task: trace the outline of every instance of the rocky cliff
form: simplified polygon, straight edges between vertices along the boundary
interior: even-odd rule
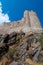
[[[1,64],[0,65],[4,64],[3,65],[6,65],[6,64],[9,65],[11,63],[11,65],[18,65],[18,64],[23,65],[24,64],[24,65],[30,65],[30,61],[33,62],[33,64],[32,65],[34,65],[34,61],[37,64],[36,62],[43,62],[43,47],[42,48],[40,42],[38,42],[39,34],[36,34],[37,33],[33,34],[32,32],[31,34],[27,35],[24,32],[21,31],[21,32],[18,33],[18,32],[12,32],[11,34],[0,35],[0,62]],[[29,59],[29,62],[28,62]],[[11,62],[12,62],[12,63]]]
[[[8,64],[13,65],[36,65],[34,64],[38,65],[40,65],[36,63],[39,62],[43,62],[43,47],[39,41],[38,42],[38,38],[40,38],[41,34],[40,30],[41,32],[42,28],[40,24],[39,19],[37,17],[36,13],[32,11],[25,11],[24,13],[24,17],[22,18],[23,19],[16,22],[9,23],[5,23],[1,26],[0,27],[0,65],[10,65]],[[42,36],[43,38],[43,35]]]

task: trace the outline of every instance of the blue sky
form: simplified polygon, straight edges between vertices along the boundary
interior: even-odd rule
[[[36,12],[41,22],[42,27],[43,25],[43,0],[0,0],[0,1],[2,4],[2,13],[4,13],[6,15],[7,12],[8,15],[7,16],[9,16],[8,20],[9,19],[12,21],[16,20],[16,21],[22,18],[23,16],[24,11],[27,10],[32,10]]]

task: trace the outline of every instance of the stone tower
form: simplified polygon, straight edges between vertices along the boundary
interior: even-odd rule
[[[30,19],[31,28],[38,30],[41,29],[41,25],[37,15],[34,11],[29,11],[29,15]]]
[[[31,28],[30,30],[31,25],[30,22],[29,11],[27,9],[24,13],[24,22],[25,20],[22,30],[25,32],[30,32]]]
[[[42,28],[39,20],[36,13],[33,11],[27,11],[27,9],[24,13],[24,17],[25,23],[24,24],[23,31],[25,32],[36,31],[34,32],[39,31],[42,29]]]
[[[30,23],[29,11],[27,9],[24,13],[25,24],[29,27],[31,26]]]

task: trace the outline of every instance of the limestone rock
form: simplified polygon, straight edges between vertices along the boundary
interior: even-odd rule
[[[4,34],[5,33],[9,33],[9,34],[15,31],[16,32],[20,32],[20,30],[21,30],[26,33],[28,33],[32,31],[33,32],[40,32],[42,29],[41,25],[36,13],[33,11],[27,11],[27,9],[24,13],[24,15],[22,19],[16,22],[14,21],[15,22],[5,23],[1,26],[0,27],[0,33]]]

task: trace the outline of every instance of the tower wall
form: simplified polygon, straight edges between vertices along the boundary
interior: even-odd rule
[[[32,11],[30,11],[29,14],[31,26],[31,28],[36,29],[41,29],[41,25],[36,13]]]
[[[26,10],[24,13],[25,23],[29,28],[31,26],[30,23],[29,11]]]

